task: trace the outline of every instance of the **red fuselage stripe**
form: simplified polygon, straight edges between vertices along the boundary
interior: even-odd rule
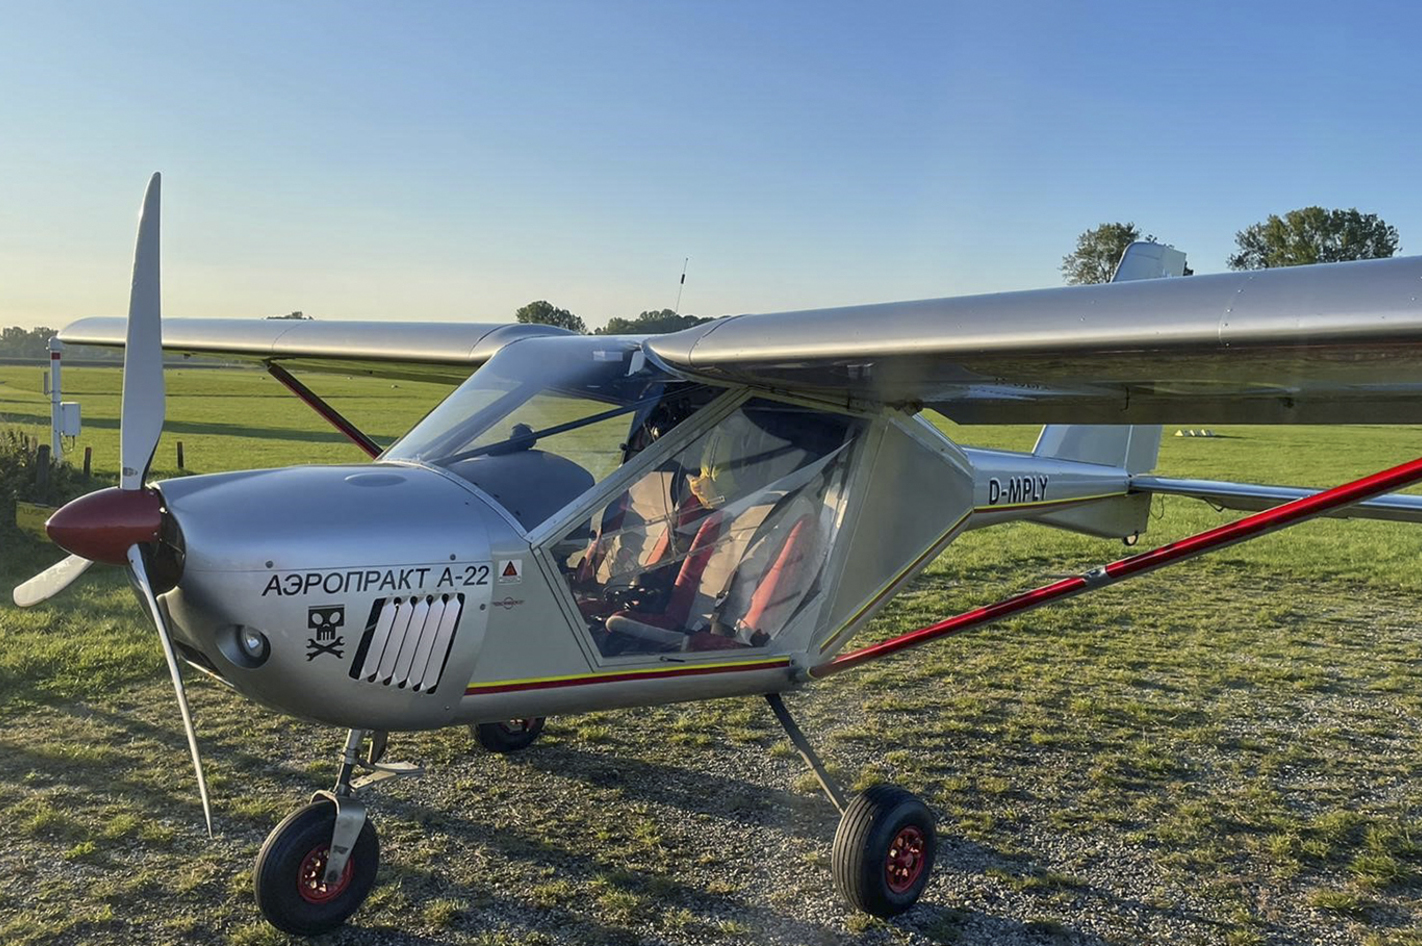
[[[664,671],[613,673],[570,678],[482,685],[472,683],[466,690],[466,695],[567,687],[616,682],[623,682],[681,676],[687,676],[784,668],[788,666],[788,660],[772,660],[768,661],[729,666],[671,668]]]

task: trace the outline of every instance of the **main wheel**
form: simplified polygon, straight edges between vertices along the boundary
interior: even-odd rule
[[[339,927],[360,907],[373,886],[379,864],[379,843],[369,818],[363,825],[343,873],[334,885],[323,881],[335,819],[335,806],[329,801],[319,801],[292,812],[268,836],[255,860],[254,879],[256,903],[267,920],[281,930],[298,935],[316,935]]]
[[[504,753],[519,751],[528,747],[537,739],[545,724],[545,717],[537,717],[478,724],[470,727],[480,745],[491,752]]]
[[[853,907],[877,917],[889,917],[905,911],[918,900],[931,874],[936,845],[935,820],[929,808],[913,794],[891,785],[876,785],[854,799],[844,813],[834,839],[832,870],[836,887]]]

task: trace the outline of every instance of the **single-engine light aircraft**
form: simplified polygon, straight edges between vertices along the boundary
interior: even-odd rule
[[[908,790],[881,784],[851,799],[836,786],[781,698],[817,678],[1322,515],[1422,521],[1422,499],[1392,493],[1422,479],[1422,459],[1326,491],[1154,477],[1162,424],[1422,423],[1422,257],[1186,277],[1184,254],[1153,243],[1131,245],[1110,284],[726,318],[662,337],[582,336],[536,325],[160,320],[158,174],[142,203],[128,319],[86,318],[62,330],[64,343],[124,347],[120,485],[75,499],[49,519],[48,535],[72,555],[15,590],[16,604],[33,605],[62,590],[95,561],[125,567],[166,654],[209,828],[212,815],[182,678],[182,663],[277,711],[348,730],[337,781],[274,828],[255,861],[255,901],[271,924],[295,934],[317,934],[345,923],[372,890],[380,851],[373,822],[357,790],[419,769],[383,760],[389,733],[468,724],[491,751],[527,748],[551,715],[744,695],[764,698],[842,816],[831,854],[834,883],[852,907],[883,917],[911,908],[927,884],[936,854],[934,814]],[[844,650],[880,607],[963,532],[1020,519],[1135,545],[1156,494],[1189,496],[1253,513],[1225,525],[858,650]],[[257,362],[370,455],[371,463],[234,472],[146,482],[164,418],[163,351]],[[384,451],[291,372],[444,380],[459,387],[415,427]],[[952,442],[921,415],[929,407],[960,423],[1045,423],[1032,453],[976,449]]]

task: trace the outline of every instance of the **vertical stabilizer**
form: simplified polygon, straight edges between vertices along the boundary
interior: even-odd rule
[[[1110,476],[1115,470],[1122,493],[1099,501],[1047,512],[1032,517],[1032,521],[1091,535],[1120,538],[1131,542],[1147,529],[1149,518],[1149,495],[1144,493],[1124,494],[1131,476],[1151,470],[1156,464],[1161,437],[1160,425],[1049,425],[1044,427],[1033,452],[1034,457],[1103,465],[1099,475]]]
[[[1160,425],[1048,425],[1043,428],[1033,452],[1036,456],[1049,457],[1121,467],[1132,473],[1148,473],[1157,463],[1161,434]],[[1188,272],[1186,254],[1172,247],[1157,243],[1139,241],[1131,244],[1124,250],[1111,282],[1121,282],[1140,279],[1181,277]]]
[[[1153,469],[1157,461],[1162,428],[1158,425],[1047,425],[1043,429],[1033,450],[1034,455],[1124,468],[1129,473],[1144,473]]]
[[[1157,243],[1137,241],[1129,245],[1123,253],[1111,281],[1116,282],[1153,278],[1179,277],[1187,273],[1186,254],[1172,247]]]

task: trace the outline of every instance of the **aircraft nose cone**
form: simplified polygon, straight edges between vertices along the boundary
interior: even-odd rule
[[[94,561],[117,565],[125,565],[127,549],[134,544],[156,542],[159,538],[163,520],[161,495],[149,489],[127,490],[108,488],[81,497],[60,508],[46,523],[46,531],[54,543],[69,552]]]

